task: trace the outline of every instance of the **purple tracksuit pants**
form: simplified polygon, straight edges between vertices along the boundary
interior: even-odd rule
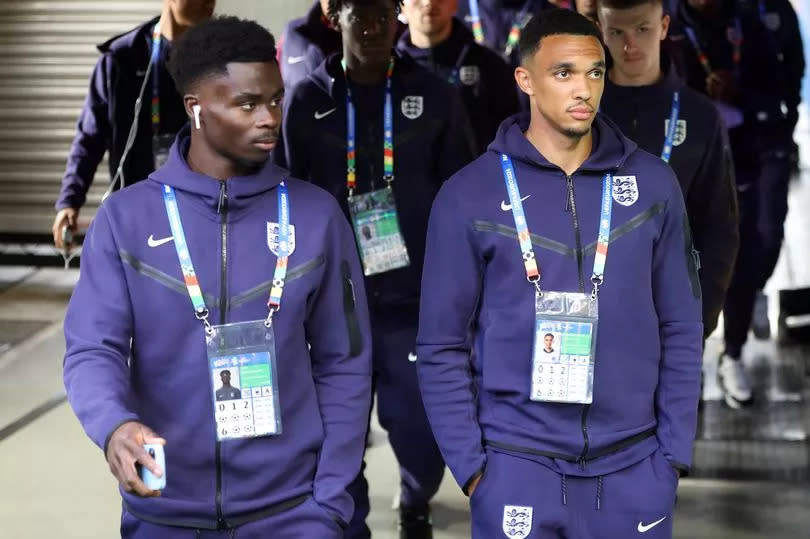
[[[677,472],[659,451],[625,469],[600,477],[578,477],[562,475],[531,459],[488,450],[486,469],[470,500],[473,539],[519,538],[524,539],[670,539],[678,479]]]
[[[121,539],[264,539],[272,537],[274,539],[299,539],[303,538],[338,539],[343,537],[343,530],[329,514],[310,497],[303,503],[280,513],[227,530],[222,531],[164,526],[142,521],[125,511],[122,515],[121,528]]]

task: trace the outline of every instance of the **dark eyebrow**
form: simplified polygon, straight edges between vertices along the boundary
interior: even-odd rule
[[[606,62],[601,60],[596,62],[592,65],[592,67],[597,68],[605,68],[606,66]]]
[[[563,69],[570,70],[574,67],[573,63],[567,62],[560,62],[562,63],[557,63],[552,65],[549,69],[549,71],[555,71]]]

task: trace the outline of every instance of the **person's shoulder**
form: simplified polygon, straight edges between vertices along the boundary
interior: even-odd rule
[[[679,97],[683,105],[684,115],[688,115],[688,120],[696,123],[702,133],[711,130],[705,134],[708,135],[715,129],[722,125],[722,121],[720,115],[712,101],[708,97],[693,89],[687,86],[684,86],[679,89]]]
[[[660,158],[638,147],[630,155],[614,176],[614,179],[632,177],[638,185],[643,185],[645,190],[656,199],[668,199],[671,195],[674,188],[680,189],[675,173],[669,165]]]
[[[141,38],[147,35],[159,20],[159,16],[140,24],[125,32],[112,37],[103,43],[99,44],[96,48],[103,54],[109,54],[116,56],[129,53],[131,49],[142,46],[145,48],[146,44]]]

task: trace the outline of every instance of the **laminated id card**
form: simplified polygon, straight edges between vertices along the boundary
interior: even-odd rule
[[[364,275],[369,276],[408,266],[410,262],[406,246],[400,231],[396,206],[392,188],[386,188],[359,195],[349,196],[348,203],[354,229],[364,269]]]
[[[593,399],[594,364],[598,318],[598,301],[587,294],[549,291],[544,291],[542,295],[536,294],[536,317],[533,347],[530,399],[536,401],[590,404]]]
[[[273,328],[265,326],[265,320],[211,326],[212,332],[206,338],[210,377],[212,384],[212,396],[218,441],[248,438],[269,435],[281,434],[281,418],[278,394],[278,386]]]

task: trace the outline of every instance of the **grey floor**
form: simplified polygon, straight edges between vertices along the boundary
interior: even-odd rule
[[[87,440],[64,399],[61,377],[61,361],[64,349],[61,327],[65,306],[78,274],[75,270],[0,267],[0,538],[108,538],[117,536],[120,499],[101,452]],[[681,482],[675,528],[676,537],[694,539],[801,538],[810,538],[810,480],[808,446],[810,427],[808,348],[778,345],[772,341],[754,341],[746,349],[744,360],[756,382],[756,404],[750,409],[735,412],[725,408],[714,379],[721,338],[715,334],[708,342],[705,363],[706,386],[695,459],[695,474]],[[772,298],[779,289],[810,285],[810,265],[806,254],[810,241],[810,169],[805,169],[792,186],[785,247],[778,269],[767,289]],[[367,456],[372,498],[371,526],[377,539],[396,538],[392,505],[397,483],[397,467],[384,435],[376,423],[373,427],[373,445]],[[469,538],[467,503],[448,474],[434,503],[435,539]],[[810,130],[805,122],[801,141],[810,146]],[[771,302],[773,321],[779,308]],[[810,155],[803,155],[803,163],[810,163]]]

